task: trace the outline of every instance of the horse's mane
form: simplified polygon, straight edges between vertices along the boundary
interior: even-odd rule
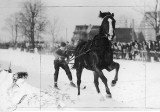
[[[105,16],[110,16],[114,17],[114,13],[111,14],[110,12],[102,12],[100,11],[99,17],[102,18],[107,17]]]
[[[80,51],[85,47],[83,47],[87,42],[82,40],[82,41],[79,42],[75,49],[75,52],[74,53],[75,57],[79,55],[80,55],[81,52]],[[74,66],[73,64],[72,69],[75,69],[78,63],[76,62],[74,62]]]
[[[82,40],[82,41],[79,42],[75,49],[75,54],[76,56],[77,54],[77,53],[76,50],[77,51],[81,50],[78,48],[83,48],[81,47],[87,43],[87,42]]]

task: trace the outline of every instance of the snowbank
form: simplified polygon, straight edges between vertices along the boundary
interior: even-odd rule
[[[40,89],[33,87],[27,83],[26,82],[24,78],[17,79],[17,80],[14,84],[13,77],[15,73],[8,73],[8,71],[2,70],[0,73],[0,108],[0,112],[12,111],[23,108],[42,108],[51,107],[57,109],[62,108],[65,106],[64,101],[67,101],[67,94],[60,93],[59,91],[53,89],[53,88],[48,91],[40,91]]]
[[[160,63],[153,62],[151,63],[139,61],[123,60],[116,60],[116,62],[119,62],[121,66],[119,72],[119,80],[116,86],[112,87],[110,84],[113,79],[115,74],[114,70],[110,72],[105,70],[103,71],[108,80],[108,85],[112,93],[112,98],[110,99],[106,98],[104,102],[99,101],[99,97],[94,86],[93,79],[94,81],[93,73],[88,70],[83,69],[82,82],[82,88],[84,84],[87,88],[81,92],[80,100],[77,100],[77,88],[73,88],[68,85],[69,81],[64,71],[62,70],[59,71],[58,85],[61,90],[59,91],[54,90],[52,86],[54,82],[53,81],[53,75],[54,71],[53,62],[54,57],[51,55],[41,55],[22,52],[10,50],[0,50],[0,61],[1,67],[8,69],[10,61],[11,63],[11,69],[15,72],[22,71],[26,71],[29,75],[28,80],[19,80],[17,83],[20,87],[14,86],[16,87],[10,89],[8,93],[5,91],[8,91],[7,88],[2,88],[13,83],[5,80],[7,80],[9,76],[7,75],[0,75],[0,86],[3,91],[0,96],[0,112],[3,110],[33,110],[55,110],[59,109],[68,110],[101,110],[137,110],[156,109],[160,109],[160,94],[159,96],[160,88],[159,90],[160,82],[159,67]],[[100,80],[99,85],[102,95],[104,96],[106,95],[104,85]],[[71,70],[74,82],[76,83],[76,70]],[[61,108],[64,106],[66,108]],[[7,64],[4,62],[8,62]]]

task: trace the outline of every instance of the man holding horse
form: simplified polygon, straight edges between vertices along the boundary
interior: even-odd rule
[[[61,47],[57,49],[54,54],[55,54],[54,65],[55,70],[54,77],[54,87],[58,89],[58,87],[57,83],[59,71],[60,67],[65,70],[66,74],[67,75],[69,80],[70,80],[70,85],[74,87],[75,87],[77,86],[73,83],[72,79],[72,75],[67,62],[65,59],[67,58],[66,49],[65,51],[66,47],[66,43],[62,42],[60,46]]]

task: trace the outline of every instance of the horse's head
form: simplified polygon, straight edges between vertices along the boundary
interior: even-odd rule
[[[103,18],[102,25],[101,23],[100,30],[100,35],[106,36],[109,40],[113,40],[113,39],[115,35],[115,24],[116,22],[114,18],[114,14],[112,12],[112,14],[109,12],[103,12],[102,14],[101,10],[99,16],[101,18]]]

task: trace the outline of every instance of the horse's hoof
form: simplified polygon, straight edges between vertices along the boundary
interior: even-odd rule
[[[109,92],[108,91],[106,97],[111,98],[112,98],[112,94]]]
[[[112,95],[111,94],[107,94],[106,97],[108,98],[112,98]]]
[[[117,81],[116,80],[112,80],[112,84],[116,84]]]
[[[116,85],[112,83],[111,82],[111,86],[114,87]]]
[[[112,81],[111,86],[115,86],[117,81],[113,80]]]

